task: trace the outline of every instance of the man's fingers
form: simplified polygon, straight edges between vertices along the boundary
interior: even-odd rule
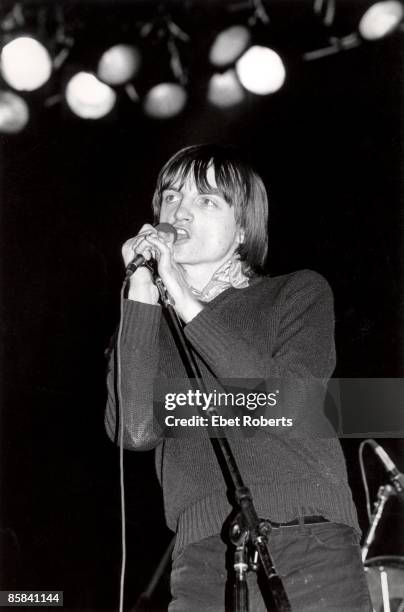
[[[171,248],[174,241],[174,237],[171,233],[163,232],[158,232],[154,227],[149,224],[145,224],[137,235],[126,241],[123,246],[122,251],[124,262],[126,266],[133,260],[136,255],[142,255],[148,261],[153,258],[160,262],[162,260],[164,264],[168,264],[168,260],[171,256]]]
[[[122,248],[122,254],[124,259],[125,265],[129,264],[137,254],[143,255],[148,261],[154,253],[152,255],[152,251],[150,243],[146,242],[146,238],[148,234],[146,232],[142,235],[138,234],[138,235],[130,239],[125,242]]]
[[[155,253],[158,259],[162,257],[169,256],[171,255],[171,250],[169,245],[157,235],[152,234],[146,238],[145,237],[145,241],[155,247]]]

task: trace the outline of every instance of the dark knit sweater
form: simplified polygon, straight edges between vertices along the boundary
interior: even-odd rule
[[[185,333],[195,352],[204,378],[213,380],[212,372],[219,378],[268,379],[275,377],[317,378],[326,381],[331,375],[335,366],[333,302],[331,290],[323,277],[312,271],[304,270],[289,275],[251,279],[248,287],[243,289],[229,288],[207,304],[199,314],[185,326]],[[219,533],[231,509],[227,500],[224,482],[209,440],[164,439],[153,433],[153,378],[186,378],[185,370],[178,354],[160,306],[125,300],[121,350],[125,448],[137,450],[156,448],[157,472],[163,491],[166,518],[168,526],[177,533],[177,549],[191,542]],[[336,439],[308,436],[280,435],[265,430],[262,435],[249,439],[232,439],[232,447],[244,481],[251,489],[258,515],[279,522],[286,522],[302,515],[322,515],[331,520],[353,526],[359,532],[356,513],[347,481],[345,465],[339,443]],[[106,430],[112,440],[115,434],[114,356],[112,354],[108,379],[109,397],[106,414]]]

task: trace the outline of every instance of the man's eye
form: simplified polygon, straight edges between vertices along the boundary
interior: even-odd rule
[[[166,194],[165,196],[164,194],[163,200],[168,203],[172,203],[176,201],[178,198],[179,197],[175,194]]]
[[[217,206],[216,201],[209,197],[202,197],[201,200],[202,204],[207,207],[215,207]]]

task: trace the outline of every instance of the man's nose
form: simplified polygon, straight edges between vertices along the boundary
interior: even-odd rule
[[[191,206],[192,203],[190,198],[183,197],[176,208],[174,214],[174,219],[179,221],[184,220],[191,220],[193,217]]]

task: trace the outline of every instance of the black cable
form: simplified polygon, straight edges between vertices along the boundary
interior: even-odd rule
[[[124,440],[124,409],[122,400],[121,377],[121,340],[123,325],[123,308],[125,291],[128,280],[129,279],[125,278],[120,293],[120,320],[117,334],[116,345],[116,385],[117,399],[116,410],[119,427],[119,455],[120,477],[121,522],[121,534],[122,554],[120,582],[119,612],[123,612],[124,598],[124,590],[126,563],[126,522],[125,499],[124,466],[123,458]]]

